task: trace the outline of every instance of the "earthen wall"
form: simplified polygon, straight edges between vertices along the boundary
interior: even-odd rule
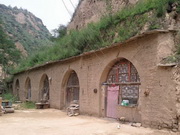
[[[16,79],[18,79],[20,83],[19,95],[21,100],[25,101],[25,80],[29,77],[31,81],[32,101],[39,101],[38,97],[41,77],[45,74],[48,75],[50,87],[50,106],[53,108],[62,109],[65,107],[66,97],[66,86],[67,80],[72,70],[76,72],[79,79],[80,91],[80,97],[79,101],[81,114],[87,114],[95,116],[101,116],[106,117],[106,93],[105,95],[106,88],[103,84],[106,80],[108,72],[115,62],[121,58],[124,58],[130,61],[136,68],[139,74],[141,83],[139,91],[139,98],[137,106],[133,107],[126,107],[119,105],[117,107],[117,111],[118,117],[125,117],[129,121],[141,122],[143,126],[158,128],[174,128],[177,123],[177,104],[176,100],[177,82],[174,81],[174,73],[175,68],[171,67],[159,67],[158,65],[162,59],[172,54],[174,49],[174,40],[172,32],[167,33],[163,33],[150,34],[132,41],[123,43],[110,48],[77,57],[47,65],[23,72],[15,75],[13,87],[14,89],[14,94],[16,93],[15,86]],[[97,89],[97,93],[94,93],[94,89]]]

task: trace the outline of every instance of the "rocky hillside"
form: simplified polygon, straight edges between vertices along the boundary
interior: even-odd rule
[[[145,32],[157,29],[165,30],[169,29],[180,30],[180,0],[140,0],[135,4],[130,3],[123,7],[119,11],[115,12],[112,7],[115,6],[111,3],[116,0],[82,0],[80,3],[72,20],[68,27],[68,31],[63,37],[59,37],[56,42],[54,46],[40,52],[35,56],[30,58],[19,65],[15,72],[19,72],[31,67],[46,63],[50,61],[58,60],[63,59],[81,54],[88,51],[95,50],[99,49],[103,47],[110,46],[115,43],[123,42],[134,36],[136,36]],[[82,13],[77,11],[83,11],[89,13],[94,11],[94,7],[89,11],[87,6],[83,6],[83,2],[86,3],[91,2],[92,6],[91,7],[99,2],[110,2],[110,4],[107,3],[110,8],[104,7],[106,9],[105,16],[97,18],[100,20],[95,20],[90,23],[83,23],[86,22],[93,16],[86,17],[86,14],[84,14],[84,21],[79,20],[78,27],[75,20],[78,20]],[[177,48],[172,56],[170,60],[176,61],[180,61],[180,32],[178,32],[176,36],[177,38],[176,44]],[[102,6],[97,6],[99,10]],[[128,2],[133,1],[131,0],[127,0]],[[74,23],[76,25],[70,25]]]
[[[50,40],[49,40],[51,35],[50,34],[46,27],[43,24],[41,20],[28,11],[23,9],[19,9],[16,7],[13,8],[9,6],[10,7],[0,4],[0,19],[1,19],[3,23],[3,27],[6,32],[9,36],[11,40],[13,40],[17,48],[21,51],[23,55],[27,56],[29,54],[33,51],[37,49],[42,46],[49,45],[51,44]]]
[[[67,29],[70,30],[74,29],[77,30],[81,29],[85,27],[90,23],[98,22],[104,18],[110,16],[117,16],[118,12],[122,11],[122,12],[126,10],[124,9],[130,9],[136,7],[136,4],[142,3],[147,1],[149,0],[81,0],[77,8],[76,9],[74,14],[69,24],[68,25]],[[179,16],[177,13],[176,7],[178,6],[179,0],[159,0],[159,2],[156,2],[157,5],[153,7],[153,6],[148,9],[150,4],[152,5],[155,3],[154,0],[150,0],[148,5],[142,5],[141,9],[139,9],[139,13],[142,10],[147,9],[143,12],[151,11],[146,15],[148,16],[148,20],[153,24],[147,24],[149,25],[153,25],[158,24],[155,26],[163,25],[164,27],[173,29],[174,26],[180,26],[179,23]],[[153,17],[154,10],[150,9],[152,8],[157,8],[158,14],[160,15],[154,16]],[[154,20],[158,20],[159,18],[159,22],[154,22]],[[127,12],[122,15],[122,16],[126,16]],[[140,13],[139,16],[140,16],[144,13]],[[136,15],[131,15],[133,17]],[[175,12],[176,9],[176,14]],[[123,21],[119,22],[120,23]]]
[[[0,83],[1,81],[1,80],[5,78],[7,72],[8,73],[11,69],[9,68],[13,65],[16,65],[19,61],[21,58],[21,54],[20,52],[16,47],[13,41],[11,40],[10,39],[6,32],[2,26],[3,26],[2,22],[0,20]]]
[[[80,0],[80,3],[79,3],[71,20],[71,21],[68,26],[68,30],[73,29],[80,29],[87,25],[88,23],[100,21],[98,20],[102,19],[100,18],[109,14],[113,14],[130,5],[134,5],[140,0]]]

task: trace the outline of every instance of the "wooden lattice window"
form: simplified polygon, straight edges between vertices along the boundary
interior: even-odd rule
[[[68,104],[71,103],[71,102],[76,100],[77,102],[79,99],[79,80],[76,73],[74,71],[72,72],[71,73],[67,83],[67,102]]]
[[[139,91],[140,79],[138,73],[136,69],[132,63],[125,59],[121,59],[123,60],[118,61],[111,69],[108,75],[107,82],[109,84],[113,84],[120,85],[119,99],[119,103],[121,103],[122,100],[129,100],[129,103],[132,104],[137,104],[137,103],[139,96]]]

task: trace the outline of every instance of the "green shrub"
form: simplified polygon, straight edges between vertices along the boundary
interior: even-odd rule
[[[31,101],[27,102],[25,102],[21,104],[21,107],[24,109],[35,109],[35,103]]]
[[[159,26],[161,25],[157,24],[154,23],[150,25],[149,30],[159,29],[161,27]]]
[[[10,100],[8,101],[13,102],[17,101],[17,97],[13,95],[13,94],[8,91],[6,93],[2,94],[3,101],[4,100]]]

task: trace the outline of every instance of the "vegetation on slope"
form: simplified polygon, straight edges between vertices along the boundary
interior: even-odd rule
[[[27,53],[30,54],[35,50],[36,50],[42,46],[49,45],[51,44],[50,39],[51,36],[49,32],[40,19],[36,17],[31,13],[26,10],[22,9],[18,9],[17,7],[12,8],[11,6],[7,7],[4,5],[0,4],[0,12],[1,12],[0,16],[4,23],[3,22],[3,26],[6,31],[6,32],[11,39],[12,40],[16,43],[18,42],[22,44]]]
[[[138,34],[143,31],[145,25],[148,26],[147,30],[158,29],[164,29],[163,19],[165,15],[168,5],[175,2],[179,3],[177,10],[177,12],[180,12],[180,4],[179,0],[143,0],[134,6],[130,6],[123,9],[119,12],[114,15],[110,14],[103,18],[97,23],[91,23],[85,28],[78,31],[74,30],[69,31],[65,36],[56,39],[56,44],[52,47],[48,47],[21,62],[21,63],[15,72],[19,72],[26,69],[37,65],[42,64],[48,61],[58,60],[77,55],[87,51],[98,49],[105,46],[111,45],[112,43],[121,42],[129,38]]]
[[[0,65],[2,65],[3,69],[7,72],[9,72],[9,68],[10,66],[16,64],[14,63],[18,63],[21,55],[20,53],[15,46],[13,41],[9,39],[7,34],[5,32],[2,26],[2,22],[0,18]]]

